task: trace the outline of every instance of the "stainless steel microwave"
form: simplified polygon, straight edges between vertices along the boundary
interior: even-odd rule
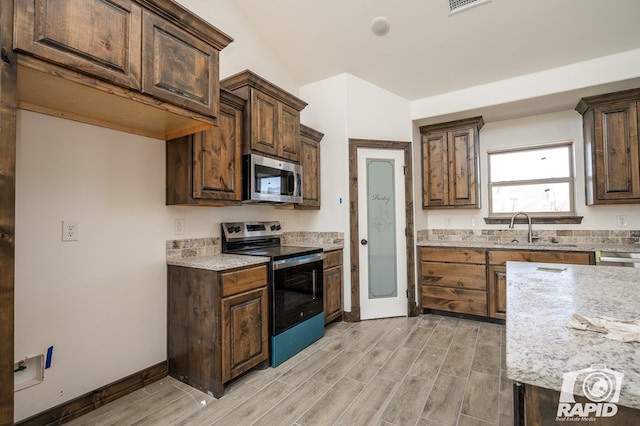
[[[248,202],[279,203],[302,203],[302,168],[300,165],[280,160],[254,154],[244,155],[243,168],[243,201]]]

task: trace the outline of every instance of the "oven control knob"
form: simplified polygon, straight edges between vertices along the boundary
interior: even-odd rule
[[[236,229],[232,226],[231,226],[227,228],[227,230],[229,233],[233,233],[235,230]]]
[[[241,231],[241,227],[240,226],[236,226],[234,229],[235,232],[239,232]]]
[[[270,229],[272,230],[270,231],[275,231],[277,229],[276,226],[277,225],[271,225]]]
[[[280,230],[281,229],[281,225],[277,225],[275,226],[276,230]]]

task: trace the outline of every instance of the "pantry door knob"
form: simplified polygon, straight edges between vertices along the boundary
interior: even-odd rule
[[[369,242],[365,239],[363,239],[360,241],[361,245],[367,245],[368,243]]]

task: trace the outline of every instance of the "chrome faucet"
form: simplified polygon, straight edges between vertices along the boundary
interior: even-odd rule
[[[519,215],[523,215],[527,218],[528,224],[528,243],[532,243],[533,239],[532,230],[532,224],[530,216],[527,213],[523,212],[516,212],[511,218],[510,225],[509,223],[509,228],[512,229],[514,228],[514,224],[515,218]]]

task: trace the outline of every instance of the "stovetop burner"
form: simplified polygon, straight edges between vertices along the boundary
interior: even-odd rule
[[[249,248],[237,250],[227,251],[229,253],[269,257],[273,260],[277,260],[287,258],[322,252],[322,248],[312,247],[286,246],[274,246],[272,247]]]
[[[273,221],[269,222],[244,222],[222,223],[222,252],[228,253],[270,257],[272,261],[322,252],[322,248],[314,247],[292,246],[285,246],[281,245],[282,227],[278,221]]]

